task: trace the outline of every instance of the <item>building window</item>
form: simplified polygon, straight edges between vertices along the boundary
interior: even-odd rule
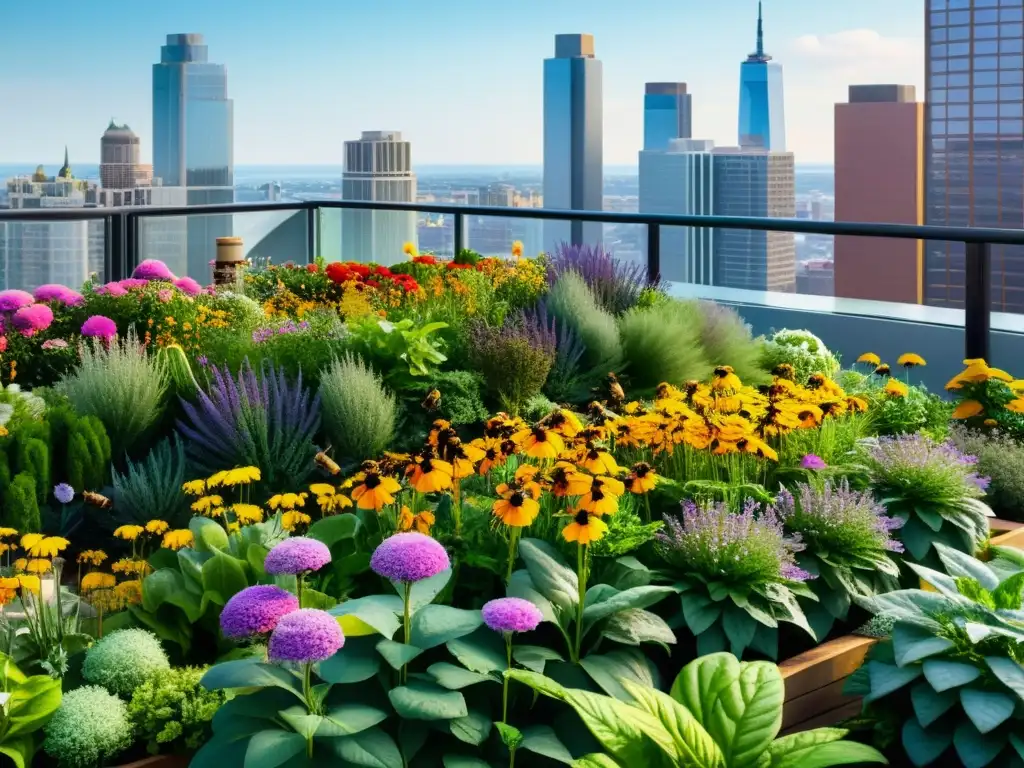
[[[1019,118],[1024,117],[1024,103],[1019,102],[1015,103],[1001,103],[999,106],[999,118]]]
[[[969,93],[968,89],[951,89],[947,91],[947,100],[951,103],[961,103],[969,101]]]
[[[998,104],[992,103],[987,103],[985,104],[977,104],[974,108],[974,118],[993,118],[997,117]]]
[[[975,88],[973,99],[976,102],[993,101],[997,101],[997,88],[982,87],[980,88]]]
[[[998,52],[998,41],[994,40],[985,40],[975,42],[974,51],[975,55],[990,54],[994,54]]]
[[[1024,8],[1004,8],[1000,10],[1000,21],[1004,23],[1009,22],[1013,22],[1024,21]]]
[[[937,75],[933,74],[931,77],[930,84],[932,88],[944,88],[947,83],[947,77],[945,74],[941,74]]]
[[[950,26],[961,25],[966,25],[970,24],[970,11],[964,10],[966,11],[950,11],[948,15],[948,23]]]
[[[998,69],[998,57],[992,56],[983,56],[979,57],[976,57],[974,66],[975,70],[993,70]]]
[[[1000,73],[1000,85],[1014,85],[1024,82],[1024,71],[1018,70],[1005,70]]]
[[[999,120],[999,130],[1001,134],[1006,134],[1019,135],[1024,133],[1024,120],[1018,119],[1013,120]]]
[[[957,72],[970,71],[970,59],[966,57],[961,57],[948,60],[947,64],[950,72]]]
[[[949,121],[947,124],[947,134],[954,135],[965,134],[969,133],[969,123],[966,121]]]
[[[1002,54],[1019,53],[1024,52],[1024,40],[1020,35],[1011,39],[1002,39],[999,45],[1000,53]]]
[[[985,71],[983,72],[974,72],[974,82],[975,86],[994,86],[998,84],[998,71]]]
[[[991,25],[975,26],[974,33],[976,39],[990,39],[999,37],[999,29],[998,25]]]
[[[966,26],[960,26],[956,27],[948,28],[948,40],[953,41],[962,41],[970,39],[970,27]]]
[[[947,105],[947,114],[949,118],[964,118],[969,117],[969,107],[965,104],[960,105]]]
[[[995,9],[981,9],[974,12],[974,20],[975,24],[994,23],[998,21],[998,11]]]
[[[993,134],[998,132],[998,123],[994,120],[974,120],[974,132],[984,134]]]
[[[1024,87],[1016,86],[1001,86],[999,89],[999,96],[1001,101],[1019,101],[1024,100]]]
[[[1019,54],[1000,56],[1000,67],[1004,70],[1020,70],[1024,64],[1024,58]]]

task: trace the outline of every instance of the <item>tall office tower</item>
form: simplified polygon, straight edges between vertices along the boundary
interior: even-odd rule
[[[742,148],[716,148],[713,152],[714,214],[724,216],[794,218],[796,214],[794,157],[792,153]],[[794,234],[784,232],[769,232],[738,229],[717,229],[714,234],[713,284],[722,287],[788,292],[794,291],[796,258]]]
[[[926,223],[933,225],[1024,228],[1024,0],[1001,0],[997,9],[993,0],[926,0],[926,111]],[[924,299],[926,304],[963,307],[965,296],[965,250],[963,244],[930,242],[925,245]],[[993,310],[1024,313],[1024,248],[1017,246],[991,246]]]
[[[342,196],[344,200],[412,203],[416,200],[416,177],[412,170],[410,141],[403,141],[400,131],[363,131],[360,140],[344,141],[344,167],[342,179]],[[403,252],[404,243],[417,241],[416,213],[412,211],[343,210],[341,231],[343,260],[372,261],[384,265],[394,264],[407,259]]]
[[[553,209],[598,210],[603,209],[603,162],[602,63],[595,57],[593,36],[589,34],[560,34],[555,36],[555,57],[544,60],[544,198],[546,206]],[[599,223],[545,221],[545,248],[554,249],[561,243],[600,245],[603,241],[603,226]]]
[[[713,141],[675,138],[668,142],[665,149],[644,149],[639,154],[639,212],[644,213],[700,215],[711,215],[714,211]],[[661,264],[662,276],[665,280],[710,285],[713,279],[713,266],[714,232],[711,228],[661,227]]]
[[[923,144],[924,105],[916,101],[914,85],[854,85],[849,87],[849,101],[835,105],[835,220],[846,222],[924,223]],[[834,288],[835,296],[921,304],[923,243],[917,240],[847,237],[836,237],[834,243]]]
[[[101,139],[100,183],[103,188],[120,190],[132,188],[138,185],[143,175],[139,161],[140,157],[140,138],[126,125],[117,125],[112,119]]]
[[[671,141],[678,138],[687,139],[692,138],[692,97],[687,91],[687,83],[647,83],[645,87],[644,108],[644,150],[667,150]]]
[[[764,52],[762,9],[759,1],[758,13],[756,50],[741,63],[738,138],[740,147],[751,147],[778,152],[786,152],[782,65],[775,62]]]
[[[234,203],[233,156],[233,101],[228,97],[226,67],[208,62],[208,49],[201,34],[171,34],[161,49],[161,62],[153,65],[153,172],[167,187],[187,187],[188,205]],[[215,256],[215,238],[232,234],[231,215],[193,216],[188,218],[188,274],[203,281],[209,274],[208,262]]]

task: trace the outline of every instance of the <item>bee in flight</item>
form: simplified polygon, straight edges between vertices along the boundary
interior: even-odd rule
[[[84,502],[97,508],[105,510],[112,508],[113,502],[107,497],[95,492],[90,491],[86,491],[82,494]]]
[[[315,455],[314,460],[317,466],[332,475],[336,475],[340,474],[341,470],[340,466],[323,451],[320,451]]]
[[[422,407],[429,412],[435,411],[440,407],[441,399],[441,392],[437,389],[432,389],[426,396],[422,402]]]

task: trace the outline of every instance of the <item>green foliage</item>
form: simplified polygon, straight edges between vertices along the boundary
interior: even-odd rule
[[[437,389],[441,394],[441,401],[439,409],[440,417],[456,426],[477,424],[487,419],[490,414],[483,401],[482,394],[484,387],[484,380],[478,373],[466,370],[438,371],[429,376],[429,384],[422,390],[422,394]]]
[[[0,711],[0,753],[6,756],[18,768],[29,768],[36,749],[35,734],[47,723],[61,704],[61,683],[47,675],[26,676],[6,654],[0,654],[0,690],[9,697]]]
[[[838,357],[830,351],[821,339],[806,330],[796,330],[782,329],[772,334],[766,341],[762,349],[763,356],[762,364],[768,371],[781,364],[788,364],[794,366],[797,382],[805,382],[812,374],[822,373],[831,378],[835,378],[839,374],[840,364]]]
[[[199,748],[210,735],[210,722],[225,698],[221,691],[208,691],[199,684],[205,670],[192,667],[179,667],[154,673],[135,689],[127,710],[137,738],[144,740],[150,753],[193,751]]]
[[[102,686],[112,693],[126,699],[130,698],[136,688],[156,673],[170,668],[168,657],[159,640],[153,633],[140,629],[123,629],[108,634],[91,646],[86,653],[81,673],[88,682]]]
[[[554,348],[535,337],[516,319],[508,319],[503,326],[495,327],[478,322],[471,329],[470,361],[481,373],[486,383],[487,389],[502,409],[517,416],[528,401],[539,394],[547,378],[555,356]]]
[[[13,479],[10,484],[3,493],[3,507],[0,517],[5,527],[11,527],[22,533],[39,532],[41,528],[41,515],[39,505],[37,500],[38,494],[36,479],[30,473],[19,473]]]
[[[712,366],[729,365],[744,383],[753,386],[767,382],[770,378],[762,360],[763,354],[761,341],[752,337],[750,329],[736,310],[724,305],[709,301],[695,302],[703,318],[700,330],[700,339],[706,357]]]
[[[551,288],[546,300],[548,310],[559,322],[567,324],[579,337],[586,348],[582,361],[583,367],[593,372],[595,380],[611,371],[620,370],[623,360],[623,350],[618,328],[614,316],[600,306],[594,294],[580,275],[574,271],[567,271],[560,275]]]
[[[352,348],[387,378],[407,376],[422,377],[429,375],[433,369],[448,359],[441,351],[441,344],[433,335],[448,326],[442,322],[433,322],[418,326],[408,318],[393,323],[373,316],[368,316],[352,323],[350,341]]]
[[[619,327],[625,363],[629,378],[631,397],[649,397],[661,382],[666,382],[679,387],[689,380],[703,380],[711,373],[711,366],[702,348],[700,336],[702,317],[695,304],[669,301],[648,309],[633,308],[619,319]]]
[[[875,615],[889,617],[894,623],[890,638],[872,648],[863,666],[848,680],[845,692],[865,697],[863,723],[871,727],[875,743],[885,749],[897,741],[915,766],[963,764],[969,766],[1002,765],[999,755],[1012,762],[1017,753],[1024,698],[1024,633],[1019,622],[1024,582],[1024,559],[1018,551],[1004,552],[988,565],[947,546],[935,545],[946,574],[913,564],[914,572],[936,591],[911,589],[879,595],[863,602]]]
[[[125,521],[141,524],[153,519],[167,521],[173,529],[185,527],[191,518],[190,500],[181,489],[187,478],[187,464],[184,443],[176,433],[161,441],[140,461],[128,461],[124,473],[113,471],[114,502],[117,513]]]
[[[36,497],[38,504],[45,504],[51,485],[51,467],[49,449],[46,441],[36,438],[32,438],[18,442],[18,454],[16,464],[17,471],[32,476],[36,483]]]
[[[395,398],[384,386],[380,377],[357,356],[347,352],[341,359],[335,358],[321,374],[320,394],[325,433],[342,456],[358,461],[379,455],[393,441],[397,419],[397,406]]]
[[[997,430],[985,431],[974,430],[961,425],[953,425],[950,437],[959,450],[966,454],[978,457],[976,469],[979,474],[990,479],[985,499],[999,518],[1019,521],[1024,519],[1024,446],[1008,435]]]
[[[873,432],[878,435],[895,435],[922,432],[936,439],[943,439],[948,432],[953,405],[936,394],[928,392],[923,385],[909,385],[907,394],[902,397],[889,396],[884,390],[889,377],[874,375],[865,375],[855,371],[845,371],[842,377],[842,386],[850,393],[865,398],[869,404]]]
[[[124,701],[97,686],[85,686],[66,693],[59,707],[46,727],[46,736],[43,747],[47,754],[54,758],[62,768],[97,768],[129,747],[132,742],[132,730]]]
[[[149,354],[132,333],[125,339],[114,339],[106,346],[100,339],[81,347],[81,362],[78,368],[63,378],[57,385],[58,390],[65,395],[79,414],[96,416],[104,425],[110,438],[114,455],[118,460],[126,453],[130,453],[140,445],[151,427],[158,422],[164,411],[168,380],[165,362]]]
[[[179,345],[175,344],[161,348],[157,354],[166,370],[170,388],[180,397],[191,398],[199,390],[199,385],[194,375],[189,361],[183,349]]]
[[[728,653],[717,653],[698,658],[683,668],[668,694],[623,680],[625,697],[613,698],[564,686],[533,671],[513,670],[508,675],[542,694],[570,705],[606,752],[587,756],[574,764],[606,768],[640,766],[659,768],[690,766],[697,768],[752,768],[771,765],[779,768],[820,767],[885,761],[881,754],[869,746],[842,740],[848,731],[834,728],[823,728],[776,738],[782,726],[785,692],[781,673],[774,664],[763,662],[741,662]]]

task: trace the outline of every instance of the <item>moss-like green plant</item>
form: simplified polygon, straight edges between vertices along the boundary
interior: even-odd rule
[[[46,728],[46,736],[43,746],[44,750],[64,768],[95,768],[128,748],[132,742],[132,730],[125,703],[98,686],[86,686],[66,693],[61,704]]]
[[[619,329],[631,388],[630,397],[649,396],[660,383],[665,382],[678,386],[689,380],[707,379],[711,372],[711,365],[705,355],[700,339],[702,316],[694,304],[672,301],[659,304],[649,309],[633,309],[619,319]]]
[[[3,506],[0,516],[4,526],[14,528],[22,533],[37,532],[41,529],[41,516],[37,496],[37,482],[30,473],[19,473],[13,479],[3,494]]]
[[[618,328],[614,317],[600,306],[594,294],[580,275],[573,271],[567,271],[558,277],[547,296],[547,310],[558,320],[565,323],[579,336],[586,348],[583,358],[583,367],[593,369],[600,377],[621,368],[623,357]]]
[[[320,394],[325,430],[331,442],[343,456],[359,460],[377,455],[387,447],[393,439],[397,417],[397,404],[394,395],[386,390],[380,377],[356,355],[349,353],[340,358],[336,358],[321,374]]]
[[[135,728],[137,737],[145,740],[150,754],[198,749],[210,734],[210,721],[225,698],[223,691],[208,691],[199,684],[205,669],[186,667],[157,672],[135,689],[128,707],[128,715]]]
[[[745,384],[755,385],[767,382],[770,378],[763,362],[762,342],[752,336],[750,329],[739,314],[732,308],[709,301],[699,301],[697,305],[703,317],[703,322],[700,333],[702,346],[709,361],[713,366],[730,365]]]
[[[170,668],[168,658],[159,640],[153,633],[139,629],[125,629],[116,631],[102,638],[87,651],[82,670],[83,677],[89,682],[102,686],[112,693],[127,698],[131,697],[135,689],[154,674]]]

